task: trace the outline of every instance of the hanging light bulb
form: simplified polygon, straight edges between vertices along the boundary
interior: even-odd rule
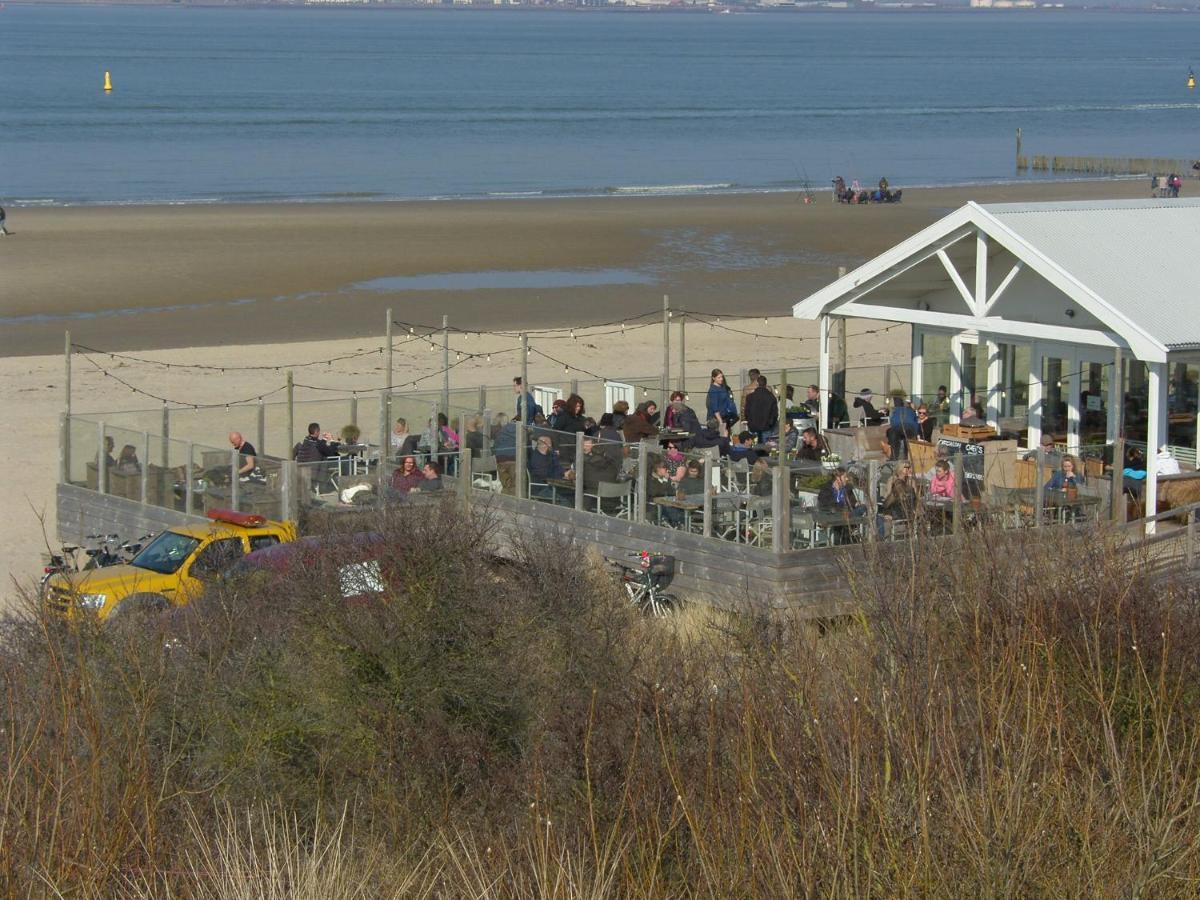
[[[566,365],[564,365],[564,374],[569,374],[569,367]]]
[[[489,352],[486,356],[486,359],[489,363],[491,360],[491,356]]]
[[[570,336],[574,341],[576,338],[576,336],[574,328],[570,329]]]

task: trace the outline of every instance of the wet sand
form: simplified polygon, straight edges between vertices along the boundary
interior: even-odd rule
[[[389,306],[405,321],[440,324],[442,314],[464,329],[520,328],[606,321],[656,308],[667,293],[676,307],[721,314],[776,315],[835,277],[839,265],[853,268],[969,200],[986,201],[1143,197],[1147,187],[1139,180],[907,190],[902,205],[833,205],[827,191],[805,205],[797,194],[467,202],[57,208],[9,210],[10,238],[0,238],[0,357],[59,352],[67,328],[75,341],[109,351],[350,338],[379,335]]]

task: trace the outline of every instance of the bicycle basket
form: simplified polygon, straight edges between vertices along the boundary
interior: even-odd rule
[[[661,554],[653,554],[648,557],[649,564],[646,568],[647,573],[656,588],[661,589],[669,586],[675,573],[675,560],[673,556]]]

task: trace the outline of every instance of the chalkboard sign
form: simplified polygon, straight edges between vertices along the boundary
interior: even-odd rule
[[[937,445],[942,454],[948,460],[959,454],[963,455],[963,469],[966,480],[980,482],[984,481],[984,457],[985,449],[983,444],[964,442],[946,438],[940,438]]]

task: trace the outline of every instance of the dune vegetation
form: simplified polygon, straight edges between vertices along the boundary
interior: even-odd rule
[[[375,602],[342,601],[336,560],[318,555],[283,575],[222,581],[192,606],[153,619],[105,627],[68,626],[40,615],[34,602],[3,623],[0,644],[0,888],[6,896],[197,898],[971,896],[1195,896],[1200,880],[1200,616],[1192,584],[1163,582],[1103,531],[973,532],[962,537],[854,547],[845,556],[861,615],[820,624],[756,608],[753,596],[737,613],[690,607],[671,619],[646,619],[628,608],[604,566],[574,545],[531,542],[502,565],[480,550],[493,538],[488,516],[447,509],[373,513],[386,545],[387,594]]]

